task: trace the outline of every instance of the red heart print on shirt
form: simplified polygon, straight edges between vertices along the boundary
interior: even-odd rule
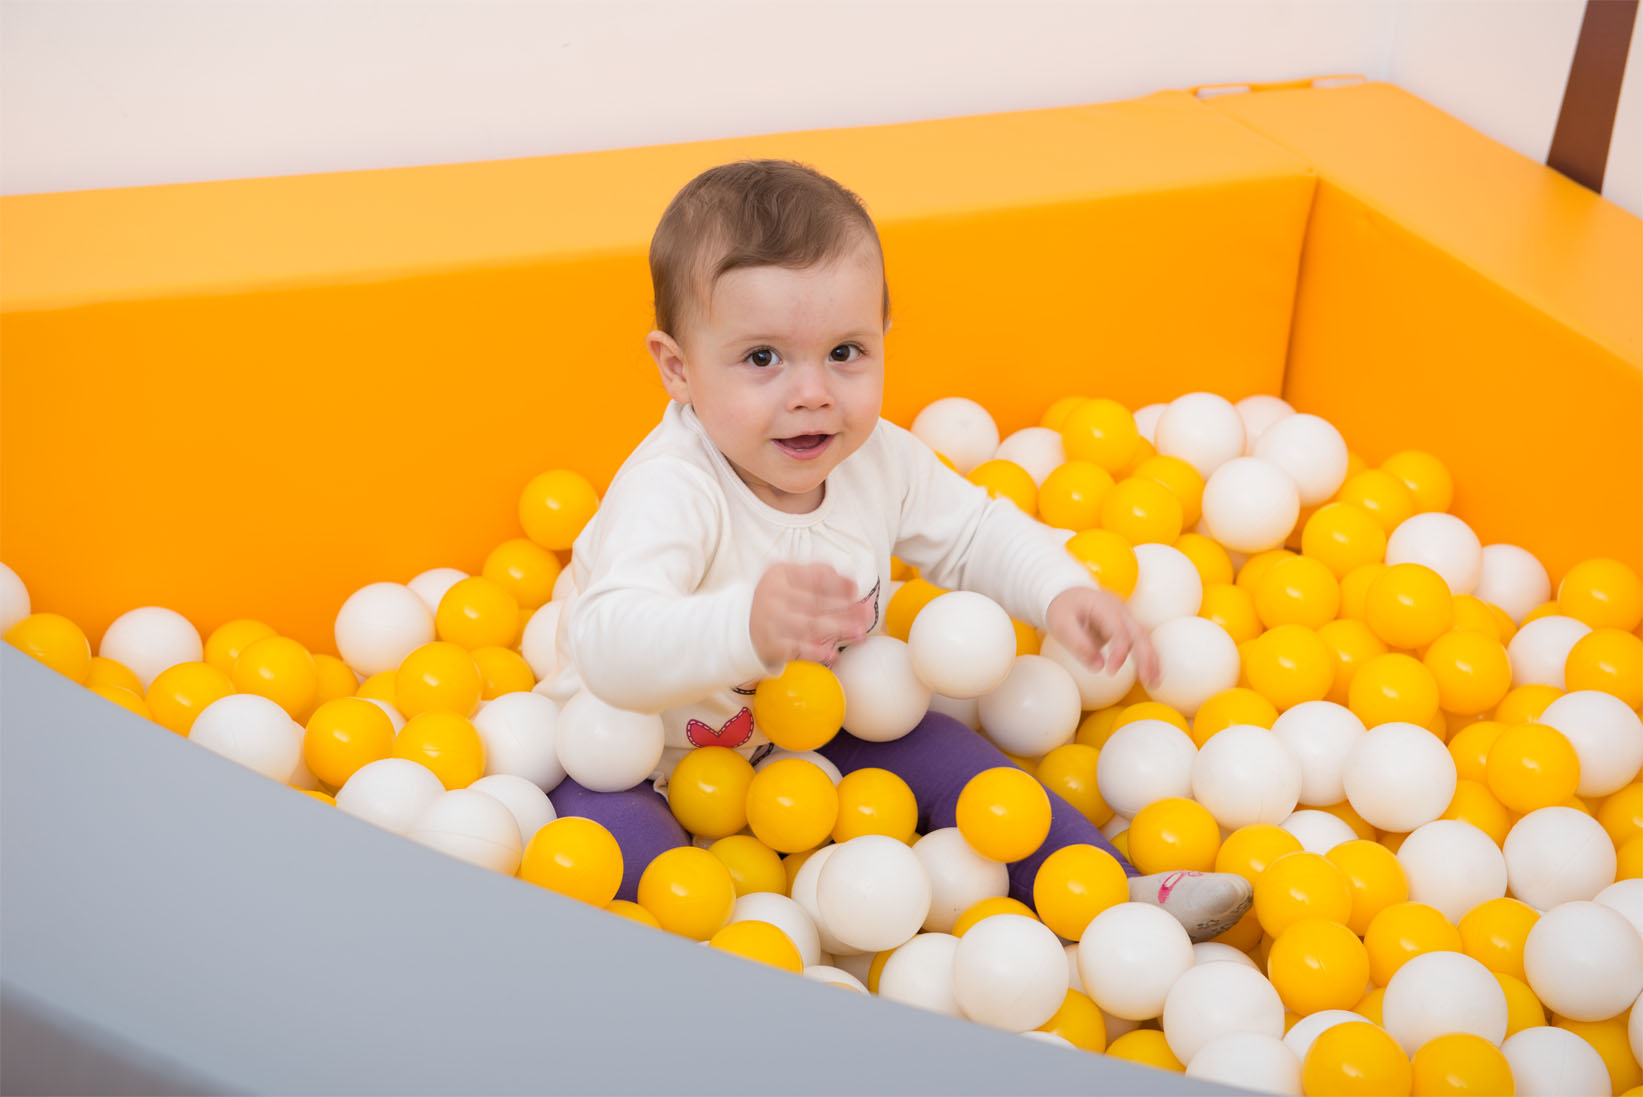
[[[737,747],[750,740],[754,724],[752,714],[748,708],[744,707],[718,730],[699,720],[692,719],[687,722],[686,733],[688,740],[696,747],[710,746]]]

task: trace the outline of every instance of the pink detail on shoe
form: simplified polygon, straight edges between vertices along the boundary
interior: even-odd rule
[[[1184,877],[1203,875],[1200,871],[1180,870],[1169,874],[1159,886],[1158,900],[1161,905],[1166,902],[1174,887],[1178,885]]]

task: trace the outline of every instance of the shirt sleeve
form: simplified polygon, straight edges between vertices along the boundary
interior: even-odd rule
[[[696,701],[741,682],[779,672],[765,666],[755,652],[749,628],[754,582],[740,583],[708,593],[697,593],[726,527],[718,489],[707,474],[677,459],[658,458],[624,471],[601,502],[595,539],[587,547],[590,569],[567,622],[570,653],[584,686],[606,703],[632,711],[655,713]]]
[[[899,558],[916,566],[929,581],[945,588],[973,590],[995,600],[1013,617],[1042,629],[1050,602],[1068,588],[1097,586],[1088,571],[1064,549],[1064,536],[1025,514],[1009,500],[991,498],[985,490],[948,468],[913,434],[886,422],[883,426],[892,469],[898,476],[903,494],[895,551]]]

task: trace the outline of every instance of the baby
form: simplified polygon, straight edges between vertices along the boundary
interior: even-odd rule
[[[624,792],[596,794],[567,779],[552,795],[558,814],[596,818],[614,833],[627,855],[621,897],[633,898],[639,874],[655,853],[690,841],[657,790],[685,751],[710,744],[734,748],[756,762],[772,749],[750,714],[753,687],[794,659],[833,664],[839,651],[879,628],[893,554],[942,587],[978,590],[1021,620],[1045,629],[1094,670],[1133,657],[1144,682],[1156,679],[1156,659],[1145,633],[1118,597],[1099,589],[1053,531],[953,472],[909,432],[881,419],[889,299],[877,229],[857,196],[808,167],[781,161],[747,161],[707,170],[677,193],[658,224],[650,250],[657,324],[646,341],[671,400],[659,424],[625,461],[572,553],[576,595],[564,611],[559,634],[563,673],[552,689],[562,699],[583,688],[614,707],[662,715],[668,745],[654,779]],[[900,774],[919,801],[920,832],[953,825],[957,796],[972,775],[1011,762],[980,735],[948,716],[931,711],[909,735],[892,742],[865,742],[851,736],[845,728],[821,752],[844,772],[873,765]],[[1088,842],[1114,855],[1130,877],[1131,898],[1162,905],[1199,941],[1229,928],[1250,905],[1251,886],[1236,874],[1171,873],[1143,878],[1073,806],[1052,795],[1052,832],[1036,854],[1010,866],[1012,895],[1030,904],[1038,864],[1063,845]]]

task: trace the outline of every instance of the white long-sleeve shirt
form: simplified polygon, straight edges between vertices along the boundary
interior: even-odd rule
[[[661,773],[691,746],[726,745],[748,753],[768,742],[752,721],[752,693],[758,681],[783,669],[760,661],[750,634],[753,590],[766,569],[774,563],[826,563],[855,583],[860,599],[874,599],[874,632],[882,631],[892,555],[918,567],[927,580],[945,588],[973,590],[993,598],[1013,617],[1042,628],[1049,603],[1069,587],[1094,585],[1086,569],[1069,555],[1053,531],[949,469],[913,434],[882,419],[867,441],[829,474],[822,503],[808,514],[785,513],[757,498],[710,439],[691,408],[670,402],[661,421],[620,467],[597,512],[573,545],[572,570],[577,592],[563,610],[558,635],[560,673],[550,692],[562,701],[584,688],[614,707],[662,715],[667,747]]]

